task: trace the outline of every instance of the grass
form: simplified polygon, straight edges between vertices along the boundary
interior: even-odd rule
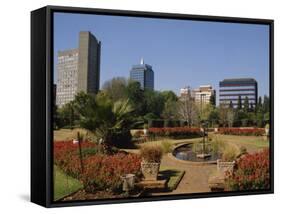
[[[268,140],[264,140],[262,136],[245,136],[227,135],[217,135],[222,141],[234,144],[238,146],[239,147],[243,146],[247,148],[248,152],[254,152],[264,148],[268,148],[269,146],[269,142]]]
[[[158,176],[163,179],[168,179],[167,187],[169,191],[171,191],[177,188],[178,185],[184,175],[185,171],[181,171],[176,169],[172,169],[167,167],[161,166],[160,169],[159,174]]]
[[[86,135],[87,131],[83,129],[79,128],[76,128],[72,130],[70,129],[64,129],[54,130],[54,140],[57,141],[63,141],[72,140],[77,138],[77,132],[79,132],[85,135]]]
[[[57,166],[54,166],[54,199],[55,201],[63,198],[70,194],[75,192],[80,189],[84,187],[83,186],[78,180],[66,175],[66,174],[61,171]]]

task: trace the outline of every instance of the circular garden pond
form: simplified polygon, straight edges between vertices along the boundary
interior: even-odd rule
[[[203,158],[202,157],[198,157],[198,152],[195,152],[193,148],[193,143],[188,143],[190,144],[184,144],[175,148],[172,154],[178,159],[181,160],[183,160],[197,162],[208,162],[212,163],[217,161],[217,159],[221,158],[221,155],[220,155],[216,153],[210,152],[209,155]]]

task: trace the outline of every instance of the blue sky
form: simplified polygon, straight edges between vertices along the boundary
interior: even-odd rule
[[[57,54],[58,50],[64,50],[78,47],[78,39],[79,31],[91,31],[102,44],[101,51],[101,87],[106,80],[118,76],[129,77],[129,72],[133,64],[139,64],[141,57],[144,58],[145,63],[152,65],[154,71],[155,87],[156,90],[172,90],[178,94],[180,89],[185,86],[191,86],[193,89],[201,85],[211,84],[218,90],[219,81],[228,78],[235,78],[248,77],[255,78],[258,82],[258,95],[263,96],[264,94],[269,95],[269,26],[264,25],[227,23],[160,19],[127,17],[96,15],[55,13],[54,18],[54,61],[55,83],[56,81],[56,72],[55,67],[57,60]]]

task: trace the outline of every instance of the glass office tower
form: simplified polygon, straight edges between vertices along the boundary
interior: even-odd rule
[[[144,63],[143,59],[141,59],[141,61],[139,65],[133,65],[131,70],[130,73],[130,79],[136,81],[140,83],[142,89],[147,89],[154,90],[154,71],[152,70],[152,66],[149,65]]]
[[[219,100],[220,104],[225,105],[229,105],[230,101],[234,105],[232,106],[237,107],[238,101],[240,98],[242,106],[247,96],[250,105],[256,106],[257,103],[258,91],[257,81],[255,79],[251,78],[238,78],[236,79],[225,79],[219,83],[219,88],[220,86],[219,93],[220,91]]]

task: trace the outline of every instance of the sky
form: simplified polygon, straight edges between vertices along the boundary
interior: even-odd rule
[[[201,85],[205,85],[210,84],[218,91],[219,82],[226,78],[255,78],[258,83],[258,96],[269,95],[269,25],[263,25],[197,21],[160,19],[82,14],[58,13],[54,13],[54,78],[55,84],[57,76],[56,72],[57,54],[58,50],[64,50],[78,47],[79,31],[90,31],[97,39],[101,41],[101,56],[100,85],[102,86],[105,81],[118,76],[129,78],[129,72],[132,66],[140,63],[140,59],[143,58],[145,63],[151,65],[154,71],[154,82],[155,90],[173,90],[177,95],[182,87],[189,86],[192,88],[197,88]]]

